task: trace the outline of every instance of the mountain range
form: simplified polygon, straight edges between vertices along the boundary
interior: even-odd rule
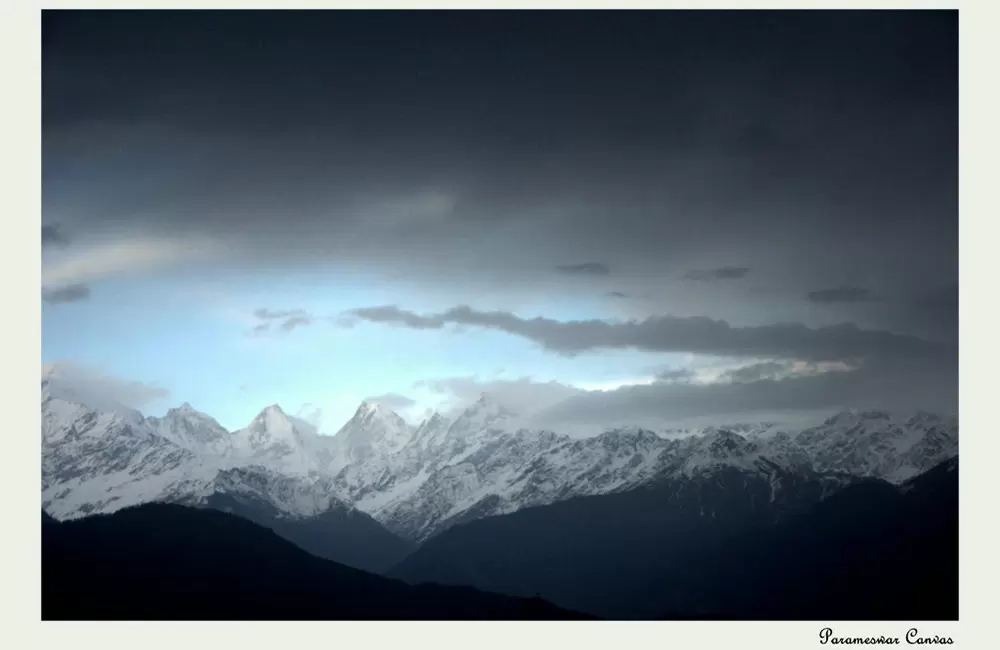
[[[796,534],[793,524],[828,503],[849,502],[848,496],[877,483],[884,494],[900,495],[933,470],[958,457],[958,420],[925,412],[901,416],[879,411],[844,411],[799,431],[768,423],[657,432],[638,427],[618,428],[587,438],[517,427],[518,417],[486,395],[455,416],[435,413],[415,427],[381,404],[365,402],[334,436],[319,434],[313,426],[273,405],[262,410],[245,428],[231,432],[187,403],[157,419],[111,403],[85,403],[52,376],[42,381],[42,508],[61,522],[157,502],[226,511],[262,525],[314,555],[355,568],[408,580],[470,585],[515,596],[540,595],[562,607],[608,617],[711,616],[723,611],[769,612],[709,598],[701,609],[656,585],[665,574],[677,585],[679,568],[693,562],[692,555],[741,536],[777,535],[774,547]],[[528,560],[517,563],[512,549],[522,548]],[[571,580],[576,574],[587,576],[587,585]],[[886,496],[887,508],[903,507]]]

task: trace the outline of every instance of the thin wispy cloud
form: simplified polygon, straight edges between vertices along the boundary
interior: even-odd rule
[[[42,294],[43,300],[47,303],[53,305],[83,301],[89,299],[91,294],[89,287],[84,284],[73,284],[66,286],[44,290]]]
[[[471,375],[472,376],[451,377],[423,380],[416,383],[414,387],[427,389],[445,398],[443,409],[461,409],[476,401],[483,395],[517,415],[526,417],[540,410],[551,407],[568,398],[579,395],[584,392],[582,388],[553,380],[547,381],[540,381],[528,376],[512,379],[489,379]]]
[[[127,239],[84,246],[72,246],[65,254],[43,264],[42,271],[43,286],[74,284],[116,276],[147,271],[151,269],[211,258],[218,250],[217,246],[209,241],[179,238],[169,239],[145,239]]]
[[[312,324],[313,320],[311,317],[305,316],[293,316],[281,322],[280,327],[282,331],[289,332],[298,327]]]
[[[744,267],[724,267],[720,268],[705,270],[693,270],[689,271],[684,275],[684,279],[689,280],[702,281],[725,280],[731,280],[740,279],[748,275],[751,269]]]
[[[608,275],[612,272],[608,265],[598,262],[587,262],[575,264],[560,265],[555,268],[562,273],[574,275]]]
[[[41,227],[41,243],[43,249],[51,247],[62,247],[67,246],[70,242],[69,237],[63,233],[58,224],[48,224]]]
[[[313,324],[316,319],[304,309],[277,310],[266,308],[258,308],[252,313],[260,322],[252,328],[251,335],[258,336],[266,334],[273,331],[290,332],[297,328]]]

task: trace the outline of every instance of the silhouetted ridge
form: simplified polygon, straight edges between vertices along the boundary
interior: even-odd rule
[[[211,510],[164,504],[150,504],[43,528],[42,619],[99,620],[273,620],[494,619],[561,619],[584,618],[538,599],[521,599],[481,592],[471,588],[428,585],[416,587],[314,557],[266,529],[233,515]]]
[[[670,481],[623,493],[579,498],[458,525],[427,542],[388,574],[408,581],[470,585],[492,591],[523,596],[537,594],[559,605],[609,618],[957,620],[958,506],[956,457],[897,487],[878,479],[861,479],[827,496],[822,479],[778,474],[766,477],[731,471],[685,481]]]
[[[367,514],[350,507],[334,508],[310,517],[298,518],[287,517],[266,502],[237,498],[225,493],[217,493],[207,498],[203,506],[237,515],[269,529],[304,550],[318,557],[370,572],[383,573],[403,559],[416,548],[417,544],[393,534]]]

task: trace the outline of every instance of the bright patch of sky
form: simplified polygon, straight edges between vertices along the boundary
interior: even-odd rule
[[[406,287],[355,274],[288,274],[267,279],[236,274],[204,282],[192,272],[177,272],[167,275],[110,279],[93,284],[90,301],[43,307],[43,362],[67,360],[96,367],[109,374],[164,387],[171,396],[144,406],[146,415],[156,415],[185,401],[214,417],[230,430],[245,426],[262,408],[275,402],[294,415],[307,403],[322,410],[321,430],[333,434],[366,397],[397,393],[417,401],[404,415],[417,420],[427,408],[443,406],[449,397],[414,384],[426,380],[473,376],[480,380],[531,378],[598,390],[651,381],[650,366],[677,364],[688,356],[617,351],[588,354],[570,358],[543,351],[533,342],[499,332],[474,329],[415,330],[362,323],[348,329],[333,322],[341,312],[362,305],[397,304],[420,311],[432,312],[452,306],[445,296],[413,293]],[[538,299],[535,310],[522,303],[521,315],[541,315],[564,320],[614,317],[601,294],[590,300]],[[312,324],[256,336],[250,333],[259,322],[252,312],[261,307],[276,310],[304,309],[314,319]]]

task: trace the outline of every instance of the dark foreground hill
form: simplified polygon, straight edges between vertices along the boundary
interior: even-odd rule
[[[958,620],[958,472],[955,458],[898,487],[881,481],[867,481],[851,486],[801,513],[767,527],[751,530],[721,547],[707,548],[671,581],[660,581],[645,593],[656,602],[666,602],[666,617],[699,617],[734,619]]]
[[[538,595],[557,604],[609,618],[879,620],[957,620],[958,611],[958,476],[956,457],[899,487],[877,480],[864,480],[821,499],[812,481],[792,482],[778,475],[785,483],[782,499],[772,500],[768,480],[734,472],[685,483],[668,481],[648,489],[576,499],[459,525],[432,539],[392,570],[389,575],[415,583],[463,584],[511,595]]]
[[[58,523],[42,514],[42,617],[47,620],[389,620],[396,619],[551,620],[585,618],[536,598],[526,599],[487,593],[468,587],[414,586],[317,558],[262,527],[229,513],[165,504],[149,504],[105,515]]]
[[[336,507],[315,516],[304,518],[288,518],[273,506],[261,500],[237,499],[222,493],[216,493],[207,500],[206,507],[231,513],[272,530],[280,536],[316,556],[365,571],[383,574],[413,551],[417,545],[392,533],[370,516],[354,508]]]

